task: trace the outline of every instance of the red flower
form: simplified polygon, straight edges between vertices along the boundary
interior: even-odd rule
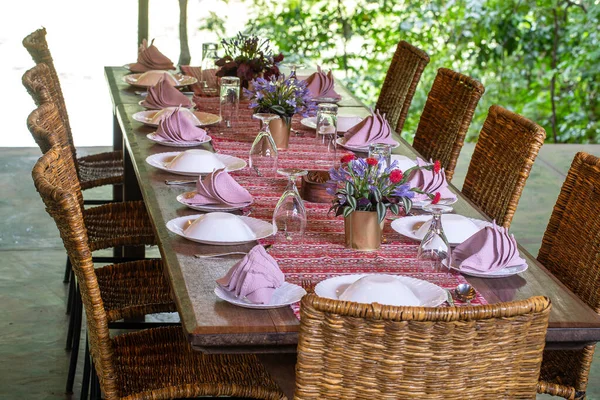
[[[370,157],[366,159],[366,163],[370,166],[374,166],[378,164],[378,160],[374,158]]]
[[[436,192],[432,200],[432,204],[436,204],[440,201],[441,197],[441,193],[440,192]]]
[[[353,154],[347,154],[341,158],[341,162],[342,164],[346,164],[355,159],[357,157]]]
[[[389,178],[391,182],[395,184],[400,182],[401,181],[403,177],[403,173],[399,169],[395,169],[391,171]]]
[[[273,58],[273,62],[275,63],[279,63],[283,61],[284,57],[285,56],[281,53],[278,54],[278,55]]]
[[[434,165],[433,169],[436,174],[440,172],[441,168],[441,162],[438,160],[436,160],[434,164]]]

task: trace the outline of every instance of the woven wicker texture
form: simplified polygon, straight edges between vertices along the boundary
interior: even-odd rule
[[[72,148],[73,155],[77,162],[76,166],[83,190],[104,185],[120,184],[123,180],[123,156],[121,151],[101,153],[85,157],[77,158],[66,107],[60,84],[45,37],[46,31],[42,28],[29,35],[23,40],[23,44],[37,65],[25,73],[22,79],[24,85],[38,106],[49,100],[54,103],[58,110],[66,131],[68,143]],[[41,93],[41,89],[46,87],[47,93]]]
[[[421,115],[413,143],[413,147],[427,160],[439,160],[445,170],[446,178],[451,181],[461,149],[476,107],[485,90],[482,84],[467,76],[445,68],[440,68],[427,98],[426,104]]]
[[[482,306],[435,308],[382,306],[378,304],[367,305],[321,298],[313,294],[303,297],[301,308],[301,323],[296,370],[296,399],[535,399],[536,391],[550,308],[550,301],[543,297],[536,297],[523,301]]]
[[[462,193],[500,226],[509,227],[517,207],[522,192],[534,162],[546,136],[546,132],[543,128],[529,120],[497,105],[492,105],[489,110],[474,151],[462,189]]]
[[[392,129],[401,134],[418,82],[424,69],[430,61],[429,56],[423,51],[415,47],[404,41],[400,41],[395,52],[388,70],[375,108],[385,115]]]
[[[252,397],[262,399],[279,399],[284,397],[255,356],[248,355],[234,356],[204,355],[192,351],[180,327],[153,329],[117,336],[111,340],[108,328],[109,321],[101,295],[101,288],[91,258],[91,253],[81,210],[76,191],[70,189],[68,175],[57,172],[72,168],[68,147],[54,147],[39,159],[33,170],[33,176],[36,187],[46,205],[47,212],[54,218],[70,258],[77,277],[86,314],[90,351],[106,399],[162,399],[211,395],[228,395]]]
[[[130,202],[112,203],[85,209],[84,216],[92,251],[120,246],[137,245],[154,245],[156,241],[150,221],[143,202],[139,201]],[[28,128],[43,152],[48,152],[54,145],[71,147],[64,143],[65,134],[65,128],[59,116],[58,110],[53,103],[46,103],[41,105],[30,114],[27,121]],[[63,179],[68,180],[70,186],[76,194],[81,205],[83,208],[83,196],[81,195],[79,179],[75,170],[75,163],[72,167],[65,170]]]
[[[567,287],[593,309],[600,314],[600,158],[581,152],[575,156],[555,206],[538,255],[538,260]],[[545,351],[543,360],[540,387],[540,392],[561,396],[567,398],[583,398],[585,393],[595,346],[589,345],[582,350],[570,351]]]

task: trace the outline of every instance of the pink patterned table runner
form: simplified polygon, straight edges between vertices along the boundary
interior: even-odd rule
[[[277,241],[272,237],[258,241],[263,245],[271,244],[270,254],[276,259],[288,282],[299,284],[305,279],[315,283],[334,276],[349,274],[374,273],[383,273],[409,276],[428,281],[446,289],[454,289],[458,284],[468,282],[461,274],[444,270],[440,271],[439,265],[434,265],[430,262],[416,259],[419,242],[403,237],[390,228],[390,221],[386,221],[383,242],[380,250],[371,252],[361,252],[345,248],[344,241],[344,219],[328,213],[330,205],[306,202],[308,222],[307,230],[302,240],[290,243]],[[238,182],[250,192],[255,199],[251,207],[251,216],[271,222],[274,208],[286,185],[286,177],[266,178],[256,176],[255,172],[247,168],[232,174]],[[241,109],[239,121],[232,130],[213,126],[209,128],[214,149],[218,152],[235,156],[247,160],[251,144],[259,129],[259,122],[251,119],[251,112]],[[321,158],[315,142],[315,131],[301,125],[298,118],[294,117],[292,126],[300,135],[291,134],[289,150],[280,151],[278,163],[280,167],[290,167],[314,170],[324,168],[315,162]],[[196,104],[201,111],[218,112],[218,103],[214,99],[196,98]],[[487,304],[484,298],[478,293],[472,304]],[[340,157],[347,152],[340,148]],[[293,308],[297,315],[298,305],[294,305]]]

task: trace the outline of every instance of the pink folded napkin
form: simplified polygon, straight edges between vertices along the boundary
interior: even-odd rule
[[[262,245],[257,245],[239,262],[234,265],[227,273],[224,277],[220,278],[216,282],[226,290],[232,292],[239,298],[246,298],[251,302],[257,304],[270,304],[274,291],[284,283],[284,275],[279,268],[277,263],[273,257],[268,254]]]
[[[252,195],[229,175],[224,168],[214,170],[211,174],[198,178],[196,194],[193,197],[185,199],[185,203],[197,205],[218,204],[224,204],[232,206],[238,206],[252,202]]]
[[[452,253],[452,265],[458,267],[462,270],[467,270],[479,272],[492,272],[507,267],[525,264],[527,262],[519,256],[517,245],[514,235],[510,235],[507,229],[497,226],[494,221],[493,225],[480,230],[454,249]]]
[[[176,106],[190,107],[194,104],[192,101],[168,82],[168,74],[166,71],[165,74],[156,85],[149,88],[145,99],[141,104],[145,107],[152,109],[162,109],[168,107],[178,107]]]
[[[341,99],[341,96],[335,92],[334,87],[335,82],[331,70],[326,74],[322,72],[322,71],[319,65],[316,72],[309,76],[306,80],[308,89],[313,99],[314,98],[332,98]]]
[[[191,120],[187,118],[180,112],[181,108],[177,107],[173,112],[160,121],[156,134],[158,136],[169,142],[191,142],[195,141],[202,142],[206,140],[207,132],[203,129],[195,126]]]
[[[449,190],[448,183],[445,176],[445,172],[443,168],[437,173],[432,169],[430,170],[420,168],[412,172],[408,182],[410,186],[418,188],[427,193],[435,194],[439,192],[442,199],[456,199],[456,195]],[[416,193],[413,199],[414,200],[420,201],[429,199],[429,195]],[[421,167],[424,166],[431,165],[434,163],[428,163],[417,157],[417,166]]]
[[[151,70],[171,70],[175,69],[172,61],[164,55],[153,45],[154,39],[152,41],[149,46],[145,38],[140,46],[139,46],[137,62],[130,65],[130,70],[133,72],[145,72]]]
[[[396,145],[397,143],[392,138],[392,131],[390,126],[386,119],[377,110],[376,112],[348,130],[344,135],[345,145],[353,147],[366,147],[373,143],[378,143]]]

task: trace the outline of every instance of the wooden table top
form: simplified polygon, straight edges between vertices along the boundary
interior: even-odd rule
[[[218,299],[214,294],[215,280],[225,274],[239,258],[196,259],[193,254],[226,251],[247,251],[254,245],[232,246],[209,246],[188,241],[173,234],[166,229],[166,222],[176,217],[200,213],[178,203],[174,197],[185,191],[192,190],[194,186],[167,186],[164,180],[182,178],[149,166],[144,160],[151,154],[178,150],[154,144],[145,135],[155,130],[132,119],[132,114],[143,109],[138,103],[142,97],[134,93],[137,89],[123,83],[121,79],[128,71],[121,67],[105,67],[105,73],[119,126],[123,133],[125,149],[128,153],[142,196],[154,225],[160,250],[183,324],[193,347],[204,352],[294,352],[298,337],[299,322],[289,307],[270,310],[250,310],[234,306]],[[518,247],[530,267],[522,274],[500,279],[466,278],[490,303],[524,299],[538,295],[548,296],[553,302],[547,337],[547,344],[565,348],[578,347],[586,343],[600,341],[600,317],[556,279],[523,248]],[[338,90],[344,99],[341,104],[341,113],[368,114],[368,110],[345,90]],[[456,213],[474,218],[488,219],[458,192],[459,200],[454,206]],[[400,140],[401,144],[393,153],[414,157],[418,155],[407,142]]]

